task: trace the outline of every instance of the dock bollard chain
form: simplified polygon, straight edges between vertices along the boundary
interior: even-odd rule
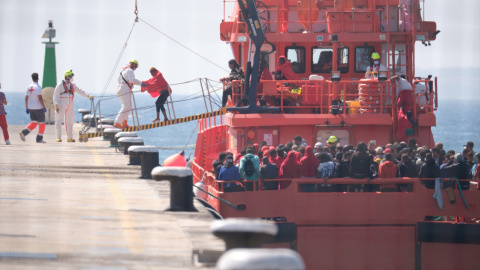
[[[190,168],[182,167],[160,167],[160,166],[153,169],[151,173],[154,180],[159,181],[170,181],[170,206],[166,211],[185,211],[190,212],[197,211],[193,204],[193,192],[192,188],[193,184],[193,176],[192,172]]]

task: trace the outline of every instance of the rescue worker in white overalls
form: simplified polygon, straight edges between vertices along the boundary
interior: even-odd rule
[[[372,62],[373,60],[373,64],[372,66],[368,66],[366,70],[365,78],[378,78],[378,72],[381,71],[387,71],[387,69],[384,65],[380,63],[380,57],[379,53],[375,52],[373,52],[371,56]]]
[[[66,130],[67,136],[67,142],[76,142],[73,138],[74,111],[74,95],[77,93],[82,96],[87,97],[92,101],[94,97],[89,95],[77,85],[73,83],[73,74],[72,70],[67,70],[64,74],[64,80],[57,85],[54,91],[53,97],[53,101],[55,106],[56,113],[55,114],[56,136],[56,142],[62,142],[61,136],[61,132],[62,119],[64,119],[64,125]]]
[[[117,94],[122,104],[121,110],[119,112],[115,120],[114,126],[121,129],[128,128],[128,115],[132,109],[132,91],[133,85],[138,85],[147,86],[139,80],[135,78],[134,70],[138,68],[138,60],[131,60],[128,65],[123,67],[118,80],[119,85],[118,87]]]

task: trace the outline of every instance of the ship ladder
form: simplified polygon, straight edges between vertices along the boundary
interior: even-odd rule
[[[221,108],[221,109],[211,112],[184,117],[173,120],[164,121],[155,123],[136,126],[131,127],[122,129],[122,131],[127,132],[146,130],[156,128],[173,125],[188,122],[207,118],[214,117],[226,114],[226,108]],[[79,140],[83,140],[86,138],[92,138],[102,136],[102,131],[91,133],[83,132],[81,131],[79,135]]]

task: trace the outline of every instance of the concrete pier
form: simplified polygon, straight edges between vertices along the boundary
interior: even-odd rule
[[[26,137],[26,142],[21,141],[18,134],[25,127],[9,125],[11,145],[0,144],[0,269],[214,269],[214,261],[225,249],[224,242],[210,233],[210,224],[213,219],[201,204],[194,202],[199,212],[164,212],[170,203],[170,187],[167,181],[161,182],[139,179],[140,167],[127,165],[129,157],[117,152],[100,138],[91,139],[86,143],[68,143],[63,136],[63,142],[55,143],[54,126],[47,126],[44,137],[46,144],[37,144],[35,140],[36,130]],[[191,258],[200,256],[205,263],[194,263]],[[80,127],[77,123],[74,130],[77,135]]]

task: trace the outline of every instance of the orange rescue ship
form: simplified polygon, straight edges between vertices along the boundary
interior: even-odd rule
[[[277,146],[300,134],[309,145],[326,141],[329,136],[336,135],[342,145],[374,140],[378,146],[407,138],[405,133],[397,135],[400,114],[396,102],[398,86],[390,77],[402,75],[413,84],[412,119],[416,124],[414,136],[419,145],[435,146],[431,128],[436,125],[435,111],[438,105],[437,78],[416,76],[415,71],[415,42],[429,46],[439,32],[435,23],[421,19],[425,7],[415,0],[282,0],[240,1],[224,1],[226,7],[233,7],[232,14],[220,24],[220,38],[231,45],[236,60],[247,72],[245,82],[234,81],[240,90],[233,93],[234,105],[242,98],[248,100],[248,107],[230,108],[217,126],[217,119],[201,119],[195,156],[191,164],[195,182],[203,182],[211,195],[205,200],[224,217],[247,217],[273,220],[279,224],[280,233],[273,245],[292,248],[300,253],[309,269],[478,269],[480,249],[480,225],[448,222],[424,221],[429,216],[480,217],[480,192],[473,186],[468,190],[455,189],[456,203],[444,202],[442,211],[432,197],[433,191],[420,182],[435,180],[414,178],[368,179],[339,178],[326,180],[334,188],[319,192],[302,192],[302,185],[325,183],[323,178],[274,179],[280,183],[277,190],[260,190],[256,184],[253,191],[237,192],[223,192],[222,181],[216,180],[212,170],[212,162],[222,152],[238,153],[246,146],[265,141],[270,145]],[[276,70],[279,56],[285,56],[298,78],[294,80],[260,80],[259,63],[261,59],[270,71]],[[377,51],[387,71],[377,72],[369,79],[365,79],[371,55]],[[382,187],[403,184],[402,191],[382,192]],[[363,192],[349,192],[345,187],[356,184],[366,187]],[[257,106],[260,99],[266,107]],[[448,197],[442,189],[443,197]]]

